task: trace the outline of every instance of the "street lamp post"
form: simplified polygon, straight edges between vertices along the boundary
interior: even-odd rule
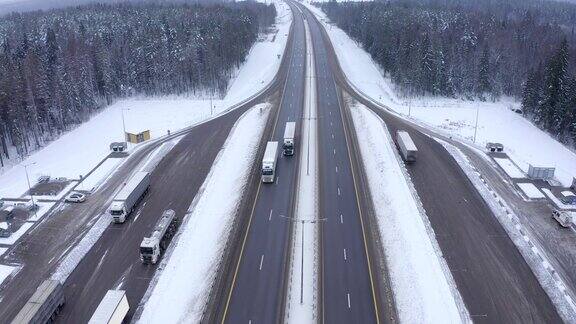
[[[31,163],[25,164],[23,165],[25,169],[26,177],[29,190],[29,194],[31,198],[32,206],[32,208],[34,209],[35,217],[36,215],[36,206],[34,199],[33,194],[31,190],[31,185],[27,168],[31,165],[35,165],[36,163],[37,162],[33,162]]]
[[[131,109],[123,108],[121,110],[122,119],[123,131],[123,142],[127,142],[126,137],[126,131],[125,122],[124,111],[128,111]]]
[[[313,219],[297,219],[292,217],[288,217],[283,215],[279,215],[282,217],[287,219],[292,222],[297,222],[301,223],[302,232],[301,239],[301,271],[300,298],[300,304],[303,304],[303,294],[304,260],[304,225],[306,224],[310,224],[315,225],[319,223],[323,222],[327,220],[327,218]]]

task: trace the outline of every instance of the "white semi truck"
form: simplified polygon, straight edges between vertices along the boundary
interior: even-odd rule
[[[12,321],[11,324],[42,324],[54,321],[61,309],[64,305],[65,301],[64,293],[62,285],[58,280],[46,280],[39,286],[31,297]]]
[[[417,148],[410,136],[406,131],[398,130],[396,136],[396,142],[400,152],[404,161],[408,163],[416,161],[417,153]]]
[[[115,197],[110,207],[110,213],[113,217],[113,221],[116,223],[124,223],[127,218],[148,190],[150,185],[150,176],[149,172],[141,172],[136,173],[125,185]]]
[[[168,245],[171,239],[177,231],[179,224],[178,220],[175,216],[175,212],[172,210],[165,210],[154,227],[150,236],[144,238],[140,246],[140,254],[141,260],[145,265],[150,263],[155,264],[158,262],[161,255]]]
[[[296,123],[294,122],[287,122],[285,128],[283,146],[283,155],[287,156],[291,156],[294,155],[295,137],[295,133]]]
[[[275,179],[275,173],[277,158],[277,154],[278,142],[274,141],[270,141],[272,142],[268,142],[266,148],[262,162],[262,182],[267,183],[273,183]]]
[[[122,324],[130,308],[125,291],[121,290],[109,290],[104,297],[90,319],[88,324]]]

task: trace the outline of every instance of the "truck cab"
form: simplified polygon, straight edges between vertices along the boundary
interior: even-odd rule
[[[293,139],[285,139],[283,145],[283,155],[287,156],[291,156],[294,155],[294,144]]]
[[[123,202],[119,201],[116,201],[111,204],[110,210],[110,214],[114,217],[113,218],[114,223],[124,223],[126,219],[126,212],[125,207]]]
[[[150,264],[148,263],[157,264],[160,254],[160,248],[158,240],[148,237],[143,239],[140,246],[140,251],[141,261],[145,264]]]
[[[294,122],[287,122],[285,128],[283,143],[283,155],[286,156],[290,156],[294,155],[294,150],[295,142],[294,144],[296,123]]]
[[[563,227],[568,228],[571,226],[573,219],[573,213],[568,211],[553,210],[552,213],[552,217]]]

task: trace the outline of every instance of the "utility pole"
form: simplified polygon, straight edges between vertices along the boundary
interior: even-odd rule
[[[476,112],[475,125],[473,141],[475,144],[476,140],[478,124],[479,110],[479,104],[476,104]]]

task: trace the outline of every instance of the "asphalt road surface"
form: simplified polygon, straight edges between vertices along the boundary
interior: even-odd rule
[[[130,318],[146,290],[156,268],[154,265],[143,265],[139,258],[139,246],[144,236],[147,236],[164,210],[173,209],[180,220],[184,217],[191,203],[211,168],[214,160],[221,148],[235,122],[246,109],[238,109],[225,116],[199,125],[186,135],[179,142],[161,161],[152,173],[150,191],[124,224],[111,224],[69,277],[64,286],[67,304],[56,321],[64,323],[86,323],[108,289],[126,289],[128,301],[132,306],[128,318]]]
[[[105,213],[113,194],[122,183],[134,170],[143,159],[162,143],[160,142],[134,152],[128,160],[120,166],[116,172],[117,177],[113,177],[105,183],[94,193],[90,195],[85,203],[79,204],[70,204],[62,203],[35,225],[35,227],[22,237],[0,260],[1,264],[16,264],[22,267],[15,276],[6,280],[2,285],[0,292],[2,299],[0,303],[0,318],[13,318],[42,281],[46,279],[65,256],[66,252],[78,243],[101,214]]]
[[[459,166],[444,148],[434,140],[420,132],[419,128],[375,106],[370,102],[365,100],[348,85],[339,66],[333,49],[328,45],[328,58],[337,81],[340,86],[358,100],[377,113],[387,124],[392,135],[396,130],[403,129],[409,132],[419,150],[418,161],[407,167],[429,218],[444,256],[472,318],[476,322],[503,323],[559,323],[561,320],[553,305],[529,267],[494,215]],[[330,44],[324,30],[323,39],[325,43]]]
[[[316,68],[318,120],[318,155],[320,190],[319,214],[327,220],[322,222],[321,237],[321,288],[322,312],[320,321],[328,323],[374,323],[380,321],[377,309],[374,279],[368,262],[369,252],[366,243],[360,204],[365,203],[359,196],[355,175],[353,174],[351,154],[355,154],[348,145],[349,139],[346,134],[339,95],[327,57],[327,50],[323,41],[318,24],[313,19],[308,19],[313,43]]]
[[[250,221],[246,234],[242,237],[240,257],[232,269],[232,281],[226,298],[221,321],[229,323],[269,323],[280,322],[283,316],[285,276],[289,246],[289,235],[292,224],[293,207],[298,169],[300,128],[302,119],[304,98],[305,55],[306,51],[304,26],[301,16],[293,10],[293,38],[290,65],[278,115],[269,140],[279,142],[275,181],[271,184],[262,184],[257,187],[258,192],[249,216]],[[295,156],[284,157],[281,152],[284,131],[286,122],[296,122],[296,135]],[[257,168],[262,165],[257,163]]]

